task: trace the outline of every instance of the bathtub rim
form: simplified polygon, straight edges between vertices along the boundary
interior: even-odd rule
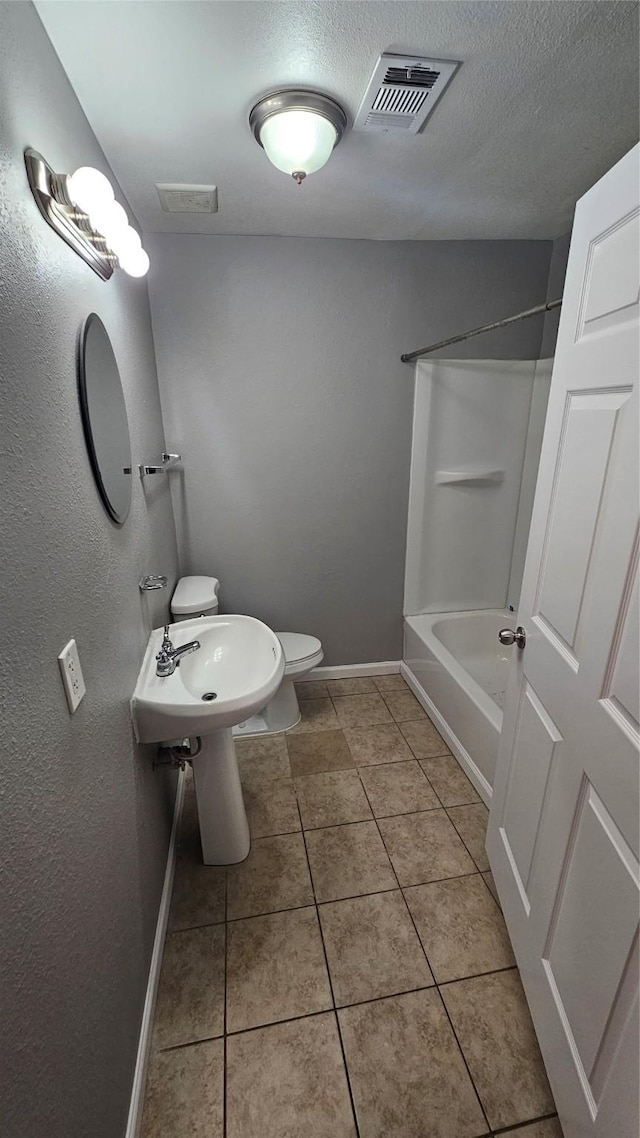
[[[414,622],[418,621],[426,623],[429,636],[428,647],[467,693],[472,695],[485,716],[499,735],[502,729],[503,711],[478,682],[445,645],[434,630],[435,624],[448,619],[460,621],[470,617],[489,616],[500,618],[499,623],[516,624],[516,614],[506,609],[492,609],[468,610],[407,615],[403,619],[417,635],[424,639],[423,629]]]
[[[434,724],[486,806],[490,808],[493,792],[491,785],[482,773],[464,746],[450,727],[405,661],[401,661],[400,671],[413,693],[421,704]]]
[[[490,614],[500,620],[513,621],[515,614],[506,609],[487,609],[405,615],[404,622],[450,675],[452,679],[476,705],[478,710],[499,736],[502,728],[503,712],[489,695],[444,645],[433,631],[433,625],[438,621]],[[449,723],[444,717],[418,679],[404,658],[400,666],[401,673],[416,697],[435,725],[487,807],[491,804],[493,788]]]

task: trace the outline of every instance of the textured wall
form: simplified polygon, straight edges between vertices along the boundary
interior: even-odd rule
[[[567,266],[571,234],[570,232],[553,241],[553,245],[547,285],[547,301],[555,300],[562,297]],[[554,356],[561,309],[557,308],[545,314],[540,354],[541,360]]]
[[[43,221],[28,188],[22,154],[26,144],[39,149],[56,169],[66,171],[88,162],[109,170],[30,3],[0,4],[0,403],[3,427],[0,564],[2,583],[2,775],[0,781],[1,1043],[0,1068],[0,1131],[9,1138],[121,1138],[125,1125],[172,812],[173,780],[151,772],[151,751],[134,746],[127,707],[150,627],[164,616],[162,593],[153,610],[136,587],[142,572],[176,573],[176,548],[168,482],[160,478],[144,489],[135,478],[132,511],[123,530],[112,525],[97,495],[83,439],[76,388],[76,356],[79,330],[89,311],[97,311],[108,329],[120,367],[130,422],[134,463],[158,454],[164,445],[146,286],[119,273],[104,284]],[[88,692],[76,714],[70,718],[55,657],[71,636],[76,637]]]
[[[254,613],[279,630],[298,630],[321,636],[328,664],[399,659],[402,646],[402,607],[413,397],[413,370],[399,361],[400,353],[543,301],[552,242],[366,242],[293,238],[162,236],[149,237],[155,269],[150,288],[163,409],[168,442],[185,456],[185,474],[172,482],[183,572],[212,573],[221,578],[223,610]],[[542,322],[532,320],[453,349],[457,358],[537,358]]]

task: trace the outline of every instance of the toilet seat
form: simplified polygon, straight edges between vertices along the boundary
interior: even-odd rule
[[[234,736],[239,737],[278,733],[291,730],[300,720],[300,709],[295,688],[295,681],[303,678],[322,662],[323,656],[322,643],[315,637],[304,634],[281,632],[276,634],[281,642],[285,658],[285,669],[282,681],[276,694],[259,714],[233,728]]]
[[[323,657],[322,645],[319,639],[310,635],[285,632],[278,632],[277,635],[282,645],[285,656],[285,676],[297,675],[307,672],[320,663]]]

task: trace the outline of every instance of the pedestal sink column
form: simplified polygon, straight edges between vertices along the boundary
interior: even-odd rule
[[[201,752],[192,759],[203,859],[206,865],[225,865],[240,862],[247,857],[250,847],[250,837],[231,729],[227,728],[203,736]]]

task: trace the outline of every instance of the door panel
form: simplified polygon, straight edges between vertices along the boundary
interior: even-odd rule
[[[539,587],[539,597],[534,614],[541,629],[553,631],[564,646],[569,664],[577,671],[578,665],[574,650],[577,628],[606,480],[606,473],[618,422],[618,412],[632,393],[628,388],[621,392],[569,392],[562,432],[562,442],[553,490],[554,503],[550,513],[549,528]],[[587,465],[584,460],[586,453],[591,457]]]
[[[638,942],[640,821],[638,601],[638,350],[640,275],[637,243],[640,209],[639,148],[635,148],[580,201],[576,213],[518,619],[528,632],[525,650],[513,649],[487,841],[489,856],[566,1138],[637,1138],[640,1122],[638,1098]]]
[[[614,633],[614,641],[602,692],[602,703],[605,708],[627,732],[632,742],[637,745],[640,741],[640,671],[637,645],[640,626],[640,583],[638,569],[638,556],[640,543],[637,537],[630,568],[629,581],[621,608],[619,624]]]
[[[640,246],[640,222],[638,208],[634,208],[627,217],[623,218],[610,229],[592,240],[588,253],[584,292],[580,315],[578,339],[616,326],[626,320],[633,320],[640,295],[640,263],[637,257],[629,256],[629,249],[637,251]]]
[[[543,958],[555,983],[556,1000],[567,1021],[586,1077],[593,1069],[636,934],[638,905],[638,862],[592,785],[585,779],[580,794],[567,855],[564,862]]]
[[[525,683],[522,688],[521,701],[514,742],[514,761],[511,767],[510,779],[506,795],[501,832],[502,839],[513,863],[514,874],[527,915],[530,907],[527,889],[551,766],[557,746],[561,741],[561,736],[529,684]]]

